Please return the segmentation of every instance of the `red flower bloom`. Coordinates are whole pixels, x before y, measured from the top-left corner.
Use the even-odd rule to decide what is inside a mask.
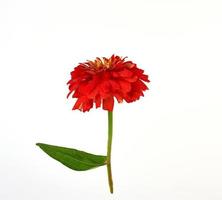
[[[93,61],[88,61],[84,63],[80,63],[71,73],[71,80],[68,81],[69,89],[70,92],[68,93],[67,98],[73,93],[72,98],[78,98],[72,110],[78,109],[83,112],[88,111],[92,108],[95,102],[96,108],[102,106],[104,110],[112,111],[114,104],[114,96],[120,104],[124,100],[128,103],[138,100],[140,96],[144,96],[142,92],[148,89],[148,88],[143,81],[150,82],[148,79],[148,75],[142,74],[145,72],[141,69],[137,68],[137,65],[131,61],[125,61],[125,59],[118,56],[113,55],[109,58],[97,58]]]

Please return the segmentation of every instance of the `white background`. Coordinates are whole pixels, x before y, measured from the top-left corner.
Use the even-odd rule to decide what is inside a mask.
[[[101,0],[37,0],[0,0],[0,200],[69,200],[78,199],[89,200],[93,199],[100,200],[111,199],[126,200],[217,200],[222,199],[222,84],[221,74],[222,60],[222,8],[221,1],[208,0],[151,0],[115,0],[111,1]],[[114,180],[114,195],[109,194],[105,167],[85,172],[76,172],[66,168],[43,153],[34,143],[40,142],[76,148],[98,154],[106,154],[107,124],[107,113],[101,109],[91,110],[88,114],[70,110],[75,102],[71,99],[67,100],[66,95],[68,91],[66,84],[70,77],[70,71],[80,62],[100,56],[109,56],[114,53],[121,56],[127,56],[132,60],[150,76],[150,89],[141,100],[131,104],[116,104],[114,112],[113,172]]]

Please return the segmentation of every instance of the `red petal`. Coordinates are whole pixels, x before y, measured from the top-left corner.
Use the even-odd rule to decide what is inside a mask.
[[[147,84],[145,84],[140,80],[139,80],[135,83],[137,83],[137,88],[138,86],[137,90],[140,90],[138,89],[145,91],[143,90],[147,90],[149,88],[145,85]]]
[[[82,94],[86,95],[90,93],[96,86],[96,81],[94,78],[93,80],[81,83],[79,87],[79,92]]]
[[[85,98],[83,97],[79,98],[78,98],[74,106],[73,105],[73,110],[77,109],[81,110],[82,106],[82,102],[83,103]]]
[[[108,97],[110,98],[103,99],[103,109],[105,110],[112,111],[114,106],[114,98],[112,97]]]
[[[67,98],[68,98],[73,91],[71,91],[67,94]]]
[[[93,99],[98,95],[99,91],[99,86],[96,86],[91,92],[87,94],[87,97]]]
[[[71,93],[77,89],[79,83],[77,82],[75,82],[71,84],[70,83],[69,88],[70,92],[68,93],[67,98],[68,98]]]
[[[123,102],[123,98],[122,95],[121,95],[118,93],[114,93],[114,95],[116,98],[118,102],[118,103],[122,103]]]
[[[110,89],[110,85],[109,81],[104,81],[104,82],[100,84],[99,89],[100,94],[103,99],[109,97],[110,95],[110,91],[111,93]]]
[[[101,99],[100,95],[97,95],[95,99],[96,107],[97,108],[101,106]]]
[[[85,71],[83,67],[80,65],[78,65],[71,73],[72,80],[73,79],[75,79],[80,77],[84,75],[85,75]]]
[[[124,92],[125,93],[130,91],[131,89],[131,84],[129,82],[121,80],[117,81],[119,82],[122,92]]]
[[[136,64],[131,61],[128,61],[124,62],[124,67],[131,68],[137,67],[136,66]]]
[[[73,98],[78,98],[82,96],[82,94],[81,96],[78,90],[78,87],[73,94],[72,97]]]
[[[138,79],[139,78],[135,75],[136,76],[133,76],[129,78],[124,78],[124,80],[125,80],[132,83],[132,82],[136,82]]]
[[[131,77],[133,74],[130,70],[124,69],[121,71],[117,73],[122,77]]]
[[[91,99],[86,100],[83,104],[82,107],[83,112],[88,111],[93,107],[93,100]]]
[[[144,81],[149,82],[150,82],[148,79],[148,75],[142,74],[139,78]]]
[[[119,90],[120,88],[120,86],[117,81],[111,80],[109,80],[109,82],[112,88],[112,91]]]

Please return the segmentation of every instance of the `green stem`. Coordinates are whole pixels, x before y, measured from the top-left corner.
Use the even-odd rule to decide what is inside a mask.
[[[108,111],[108,135],[107,152],[107,165],[108,181],[109,183],[110,193],[113,193],[113,182],[112,178],[111,161],[111,156],[112,142],[113,126],[113,113],[112,111]]]

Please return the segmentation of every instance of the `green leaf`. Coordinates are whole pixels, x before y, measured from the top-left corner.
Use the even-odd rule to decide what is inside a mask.
[[[82,151],[74,149],[63,147],[56,146],[40,143],[35,144],[38,146],[46,153],[51,157],[60,162],[64,165],[74,170],[81,171],[83,171],[95,168],[101,166],[106,165],[106,156],[96,155],[92,154]]]

